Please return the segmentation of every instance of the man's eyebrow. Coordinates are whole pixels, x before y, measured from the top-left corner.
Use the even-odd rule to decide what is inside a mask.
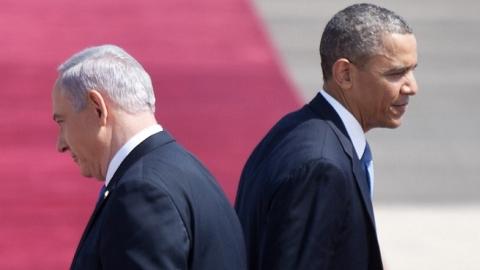
[[[386,73],[401,72],[407,71],[409,70],[413,70],[417,68],[418,64],[413,64],[415,65],[407,66],[396,66],[391,68],[386,71]]]

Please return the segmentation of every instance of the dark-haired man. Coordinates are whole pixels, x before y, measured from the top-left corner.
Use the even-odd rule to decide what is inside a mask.
[[[300,270],[313,269],[375,270],[383,268],[376,232],[371,198],[374,186],[372,155],[364,134],[371,129],[380,127],[397,128],[409,102],[409,97],[415,95],[417,87],[413,72],[417,64],[416,40],[410,27],[401,17],[389,10],[372,4],[357,4],[348,7],[334,15],[325,27],[320,46],[324,84],[323,88],[311,102],[299,110],[288,114],[273,127],[252,153],[242,173],[236,204],[236,209],[243,227],[246,240],[250,270]]]

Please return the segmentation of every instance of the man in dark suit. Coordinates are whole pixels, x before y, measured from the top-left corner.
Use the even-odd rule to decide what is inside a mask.
[[[395,128],[399,126],[410,97],[418,91],[413,72],[417,64],[416,41],[411,29],[403,19],[389,10],[371,4],[356,4],[338,12],[328,23],[323,33],[320,48],[324,81],[324,88],[313,100],[298,111],[288,114],[274,126],[256,148],[248,160],[242,173],[236,204],[236,209],[244,230],[250,270],[298,270],[315,269],[374,270],[383,268],[376,233],[371,197],[373,190],[373,167],[370,150],[365,137],[366,132],[375,127]]]
[[[74,161],[78,164],[84,176],[93,177],[105,182],[98,202],[78,246],[71,268],[77,270],[112,269],[209,269],[246,269],[246,258],[241,227],[234,212],[214,178],[198,160],[175,141],[157,122],[154,115],[155,99],[150,77],[137,61],[120,48],[111,44],[87,49],[73,56],[59,67],[59,75],[52,93],[53,117],[60,127],[57,147],[60,152],[70,152]]]

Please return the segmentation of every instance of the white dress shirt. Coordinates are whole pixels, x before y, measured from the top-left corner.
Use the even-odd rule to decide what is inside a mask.
[[[112,159],[109,164],[107,171],[105,182],[105,186],[109,186],[108,185],[114,174],[116,172],[120,165],[132,150],[146,139],[152,135],[157,133],[163,131],[162,125],[157,124],[146,128],[141,131],[128,140],[117,152]]]
[[[331,96],[325,91],[321,89],[320,93],[334,109],[341,119],[344,125],[351,140],[357,155],[358,159],[360,160],[365,150],[366,144],[366,139],[365,134],[360,124],[352,114],[341,104],[337,100]],[[374,183],[374,179],[373,160],[368,167],[369,178],[370,184],[370,194],[373,198]]]

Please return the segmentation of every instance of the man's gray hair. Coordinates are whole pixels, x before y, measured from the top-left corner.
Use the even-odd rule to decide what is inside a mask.
[[[74,55],[58,68],[59,76],[57,83],[61,90],[65,92],[72,103],[75,110],[80,111],[85,108],[87,99],[86,96],[88,90],[96,90],[106,95],[120,108],[126,112],[133,113],[150,110],[151,112],[155,112],[155,98],[152,83],[150,77],[141,65],[135,59],[122,49],[113,45],[104,45],[100,46],[88,48]]]
[[[331,78],[333,64],[339,59],[344,57],[355,64],[364,64],[370,57],[380,53],[384,50],[382,39],[385,34],[412,34],[413,30],[402,17],[387,9],[371,4],[364,3],[352,5],[338,12],[327,24],[324,30],[320,44],[320,52],[324,82]]]

